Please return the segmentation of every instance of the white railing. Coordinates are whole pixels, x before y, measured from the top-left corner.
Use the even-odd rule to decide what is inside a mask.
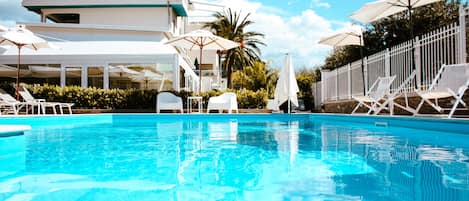
[[[385,76],[396,75],[396,79],[392,85],[390,90],[396,90],[412,72],[414,68],[412,65],[412,42],[408,41],[364,58],[363,61],[363,70],[360,60],[335,69],[331,71],[322,71],[322,102],[342,100],[349,100],[352,96],[363,95],[379,76]],[[404,90],[410,92],[416,89],[423,89],[429,86],[439,69],[444,64],[466,63],[466,53],[465,26],[460,27],[455,23],[423,35],[414,39],[414,53],[416,77],[415,81],[411,82]],[[465,22],[461,24],[465,25]]]

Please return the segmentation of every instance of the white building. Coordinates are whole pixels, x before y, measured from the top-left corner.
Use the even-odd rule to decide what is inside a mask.
[[[192,30],[194,26],[189,24],[187,15],[190,5],[189,0],[35,0],[23,0],[22,5],[31,11],[37,13],[41,19],[41,23],[18,22],[55,45],[59,49],[42,49],[35,51],[23,48],[21,56],[21,81],[31,83],[48,83],[62,86],[71,85],[78,85],[83,87],[112,88],[142,88],[170,90],[195,90],[198,86],[198,76],[193,64],[198,51],[188,52],[163,44],[168,38],[185,33]],[[0,79],[12,79],[16,76],[17,51],[15,47],[0,47]],[[203,73],[202,83],[208,82],[210,87],[202,87],[206,90],[211,88],[212,83],[220,81],[218,69],[218,59],[214,51],[204,51],[204,67],[213,69]],[[140,72],[144,70],[148,70],[161,76],[157,78],[145,79],[132,78],[132,72]],[[127,70],[121,72],[122,67]]]

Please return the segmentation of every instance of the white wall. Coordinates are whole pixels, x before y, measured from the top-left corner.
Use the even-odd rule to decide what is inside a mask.
[[[153,31],[138,31],[126,30],[104,29],[79,28],[80,25],[70,25],[76,27],[50,27],[45,24],[27,24],[27,28],[47,39],[49,41],[57,41],[57,39],[68,41],[151,41],[158,42],[164,39],[163,32]]]
[[[171,23],[175,18],[176,14],[170,9],[162,7],[151,8],[137,7],[135,8],[77,8],[55,9],[42,9],[42,12],[46,15],[64,13],[75,13],[80,15],[80,24],[114,25],[125,26],[155,27],[163,28],[169,32]],[[172,16],[173,19],[170,22],[168,19],[168,15]]]

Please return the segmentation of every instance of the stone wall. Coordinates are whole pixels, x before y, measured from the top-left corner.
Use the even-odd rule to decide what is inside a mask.
[[[358,101],[348,100],[346,101],[341,101],[327,102],[321,106],[321,112],[330,113],[351,113],[358,103]],[[439,99],[437,104],[444,108],[451,108],[455,99],[453,98],[446,98],[444,99]],[[426,102],[418,113],[425,114],[440,114],[429,105]],[[414,94],[409,94],[409,104],[412,108],[416,108],[422,99]],[[412,114],[399,108],[395,106],[394,110],[394,114],[401,115],[410,115]],[[463,99],[468,106],[469,104],[469,92],[466,92]],[[368,111],[367,107],[362,106],[356,113],[364,113]],[[405,100],[403,97],[396,100],[396,102],[400,104],[405,106]],[[455,115],[458,114],[469,115],[469,110],[464,111],[456,111]],[[381,113],[389,113],[388,111],[384,111]],[[444,111],[446,114],[450,111]],[[460,104],[459,108],[463,108]]]

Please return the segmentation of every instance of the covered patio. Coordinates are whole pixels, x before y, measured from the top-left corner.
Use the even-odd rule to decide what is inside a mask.
[[[198,86],[198,76],[194,73],[192,65],[173,47],[157,42],[123,41],[90,41],[70,42],[53,42],[57,49],[23,50],[21,57],[20,81],[54,84],[62,86],[73,85],[84,87],[94,87],[106,89],[113,88],[143,88],[163,90],[180,90],[195,91]],[[16,47],[0,46],[0,79],[7,80],[16,76],[17,51]],[[160,75],[161,79],[146,83],[132,78],[132,72],[141,72],[145,70]]]

